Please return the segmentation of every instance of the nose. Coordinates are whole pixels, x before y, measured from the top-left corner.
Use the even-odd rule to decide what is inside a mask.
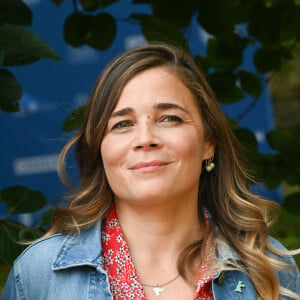
[[[143,150],[147,151],[161,148],[162,147],[162,143],[160,138],[155,134],[153,127],[153,125],[148,123],[148,122],[143,123],[145,124],[139,124],[136,128],[135,135],[133,140],[132,145],[133,150],[137,151],[138,150]]]

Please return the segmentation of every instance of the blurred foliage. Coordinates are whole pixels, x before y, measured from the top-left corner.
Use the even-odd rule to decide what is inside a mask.
[[[195,61],[203,71],[221,104],[228,104],[240,101],[247,96],[252,98],[252,102],[236,120],[232,120],[233,128],[238,137],[247,149],[249,159],[255,179],[273,190],[283,183],[294,186],[299,186],[300,182],[300,135],[289,129],[278,129],[268,132],[265,137],[274,151],[267,154],[260,153],[255,135],[252,131],[244,129],[238,126],[243,117],[254,107],[260,96],[263,89],[267,86],[269,79],[281,70],[294,58],[295,48],[299,42],[300,22],[300,8],[299,3],[292,1],[269,0],[264,1],[256,0],[243,1],[239,0],[214,0],[210,1],[190,0],[185,1],[179,0],[132,0],[132,4],[147,4],[151,6],[152,14],[131,13],[127,21],[137,21],[147,41],[169,42],[189,51],[189,41],[186,33],[190,29],[192,18],[196,17],[198,23],[209,35],[207,53],[194,55]],[[84,33],[79,34],[76,26],[64,31],[65,40],[68,44],[72,36],[76,34],[81,37],[81,44],[85,43],[91,46],[87,38],[93,31],[91,21],[96,16],[104,13],[105,6],[102,1],[81,0],[77,2],[69,18],[76,14],[84,19]],[[69,116],[62,127],[66,130],[72,130],[80,126],[83,114],[83,106]],[[245,49],[254,44],[257,48],[253,57],[253,62],[256,68],[254,72],[241,67]],[[98,28],[98,36],[104,39],[102,29]],[[117,24],[117,16],[110,15],[114,19]],[[68,18],[65,23],[65,30],[68,25]],[[93,10],[85,8],[91,5]]]
[[[51,47],[38,36],[28,29],[32,23],[32,13],[29,7],[20,0],[0,0],[0,105],[0,109],[9,112],[15,112],[20,110],[19,101],[22,95],[22,88],[13,74],[7,67],[16,66],[23,66],[27,64],[33,63],[43,58],[55,60],[60,58]],[[14,221],[14,216],[17,214],[34,212],[43,208],[46,203],[46,199],[41,192],[31,190],[26,187],[16,186],[0,189],[0,207],[6,211],[6,215],[0,219],[0,261],[10,265],[19,254],[26,246],[16,242],[35,239],[45,232],[50,222],[50,211],[46,211],[36,227],[30,228],[18,222]],[[1,270],[0,285],[4,277],[5,271],[0,265]]]
[[[238,102],[246,96],[251,97],[251,103],[238,118],[229,120],[235,133],[247,150],[249,163],[257,181],[272,189],[284,184],[289,186],[293,192],[284,200],[282,216],[279,225],[274,227],[274,234],[289,247],[299,247],[300,167],[300,135],[291,128],[278,128],[267,133],[266,137],[273,151],[265,154],[259,152],[257,139],[252,131],[239,127],[240,121],[255,105],[270,79],[283,70],[289,75],[290,62],[295,60],[296,48],[299,43],[300,21],[300,8],[299,1],[287,0],[212,0],[208,1],[194,0],[132,0],[133,11],[136,4],[146,4],[151,7],[153,14],[132,13],[126,20],[140,27],[145,38],[150,42],[169,42],[189,51],[188,33],[192,25],[192,19],[196,19],[198,23],[209,35],[207,53],[197,53],[194,58],[214,90],[221,104]],[[30,64],[42,58],[58,59],[56,52],[40,38],[27,28],[31,26],[32,16],[30,8],[20,0],[0,0],[0,109],[13,112],[19,110],[19,100],[22,94],[22,89],[14,75],[4,67]],[[62,31],[66,43],[73,47],[88,46],[98,50],[108,50],[116,38],[119,24],[118,16],[108,12],[107,8],[118,0],[73,0],[73,10],[66,19]],[[37,211],[47,202],[42,194],[23,187],[11,187],[0,191],[0,201],[6,205],[8,213],[4,219],[0,219],[0,258],[9,265],[23,248],[14,242],[25,237],[36,238],[45,231],[44,225],[49,221],[50,212],[46,214],[37,227],[31,228],[11,220],[11,216],[18,213]],[[63,125],[63,130],[70,131],[80,127],[85,107],[80,107],[70,115]],[[254,45],[257,49],[252,58],[256,71],[250,71],[241,67],[245,48]],[[51,0],[57,7],[65,0]]]
[[[24,213],[30,213],[38,211],[46,205],[46,198],[41,192],[32,190],[26,187],[20,186],[14,186],[0,190],[0,204],[5,205],[6,207],[6,215],[0,221],[0,256],[1,260],[8,264],[12,264],[15,259],[26,246],[17,242],[23,242],[33,240],[45,233],[50,222],[51,218],[51,210],[44,212],[38,225],[33,228],[24,225],[11,219],[14,215]]]
[[[289,250],[299,249],[300,224],[300,217],[299,219],[300,211],[299,201],[300,195],[300,190],[285,198],[285,202],[283,207],[281,213],[280,217],[278,221],[271,229],[271,234],[284,244]],[[299,268],[300,266],[300,257],[299,255],[294,257]]]
[[[1,269],[0,274],[0,293],[1,295],[1,290],[2,290],[8,275],[10,270],[11,266],[7,264],[0,261],[0,271]]]
[[[272,96],[276,121],[277,125],[281,128],[291,130],[299,134],[300,130],[300,117],[299,119],[300,108],[300,43],[298,43],[292,52],[293,56],[287,63],[283,65],[281,69],[277,72],[272,74],[270,82],[270,89]]]
[[[1,87],[0,92],[0,109],[11,112],[19,111],[19,100],[22,95],[22,88],[12,73],[4,67],[24,65],[35,62],[42,58],[46,58],[56,60],[59,58],[55,51],[45,42],[39,37],[25,27],[25,26],[30,27],[32,23],[32,13],[29,7],[20,0],[0,0],[0,83]]]

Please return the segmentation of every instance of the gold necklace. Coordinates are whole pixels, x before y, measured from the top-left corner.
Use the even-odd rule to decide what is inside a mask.
[[[176,280],[180,275],[178,274],[177,276],[172,279],[164,283],[160,284],[153,285],[142,283],[141,283],[143,286],[152,287],[153,290],[156,296],[160,296],[160,295],[165,289],[162,287],[165,286]]]

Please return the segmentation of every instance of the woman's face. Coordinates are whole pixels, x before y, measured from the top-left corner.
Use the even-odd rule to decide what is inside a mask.
[[[165,68],[158,67],[143,71],[132,78],[125,86],[108,123],[107,130],[101,145],[101,153],[106,174],[108,181],[117,201],[123,201],[143,205],[152,205],[159,202],[177,198],[182,200],[191,198],[197,201],[199,180],[202,166],[202,161],[212,156],[214,147],[204,140],[203,124],[193,96],[189,90],[178,78]]]

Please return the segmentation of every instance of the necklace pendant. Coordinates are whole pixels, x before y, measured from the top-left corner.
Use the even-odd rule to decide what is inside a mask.
[[[154,288],[153,286],[153,290],[156,296],[160,296],[160,295],[164,290],[164,288],[163,288],[158,285],[157,284]]]

